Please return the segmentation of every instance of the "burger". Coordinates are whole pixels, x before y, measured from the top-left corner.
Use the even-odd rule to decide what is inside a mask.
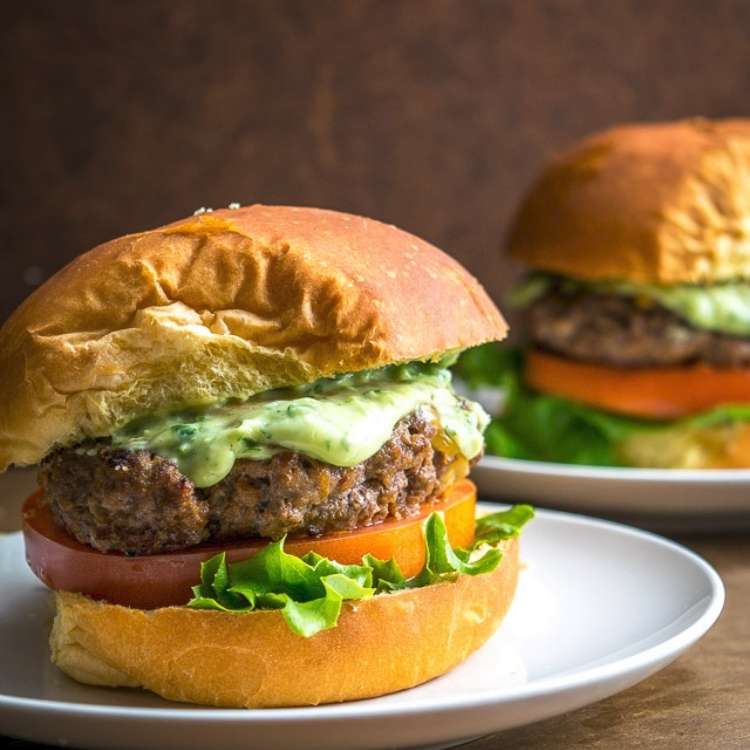
[[[443,252],[404,231],[362,217],[308,208],[253,206],[205,212],[163,227],[115,239],[77,258],[33,293],[0,329],[0,466],[39,464],[39,489],[24,505],[25,552],[31,569],[55,594],[56,613],[50,639],[52,661],[83,684],[146,688],[168,699],[228,707],[311,705],[380,695],[422,683],[459,664],[494,632],[512,601],[518,575],[518,531],[534,512],[524,505],[475,519],[475,489],[466,474],[482,452],[486,413],[453,391],[448,367],[462,349],[505,337],[507,325],[477,281]]]
[[[670,468],[713,468],[750,467],[750,120],[692,120],[666,123],[625,125],[591,136],[551,161],[523,200],[509,231],[509,253],[531,269],[508,300],[523,318],[528,343],[523,352],[485,348],[468,354],[460,366],[462,376],[475,386],[503,386],[505,401],[487,433],[488,450],[511,457],[575,463]]]

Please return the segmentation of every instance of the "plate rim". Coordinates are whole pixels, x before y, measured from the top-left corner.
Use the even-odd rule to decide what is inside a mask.
[[[534,460],[519,459],[486,454],[475,469],[489,469],[528,475],[609,481],[671,483],[684,482],[709,484],[742,483],[750,484],[750,468],[744,469],[680,469],[613,467],[558,463]]]
[[[402,705],[368,705],[366,700],[307,707],[251,709],[200,707],[184,707],[121,706],[101,703],[93,704],[23,697],[0,693],[0,711],[45,712],[83,718],[132,718],[141,721],[176,721],[183,724],[195,721],[214,723],[237,720],[250,724],[264,724],[279,721],[301,723],[373,718],[379,716],[420,716],[436,711],[462,711],[562,694],[627,675],[674,658],[705,634],[717,620],[724,606],[726,594],[722,580],[710,563],[688,548],[663,536],[620,523],[563,511],[541,509],[536,512],[540,517],[569,524],[608,529],[632,538],[645,539],[687,560],[698,568],[709,583],[708,601],[698,618],[685,628],[661,642],[629,656],[607,663],[500,689],[485,689],[469,695],[423,699]],[[19,531],[0,539],[1,544],[21,535]],[[496,504],[479,504],[486,507],[497,508]]]

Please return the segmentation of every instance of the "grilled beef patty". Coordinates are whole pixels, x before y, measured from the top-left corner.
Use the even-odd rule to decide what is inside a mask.
[[[419,514],[422,504],[435,498],[441,489],[440,480],[450,460],[431,445],[437,429],[423,412],[417,411],[398,422],[391,437],[371,458],[351,468],[336,467],[295,452],[282,452],[265,461],[238,460],[229,475],[217,484],[200,490],[171,461],[144,450],[134,451],[114,448],[104,440],[59,450],[44,459],[38,479],[56,521],[78,540],[102,551],[118,550],[132,554],[146,554],[176,550],[204,542],[258,536],[276,539],[287,533],[313,535],[371,525],[389,518],[405,518]]]
[[[750,339],[697,329],[676,314],[656,304],[645,304],[631,297],[613,294],[576,293],[572,294],[553,289],[530,305],[527,314],[529,335],[534,344],[545,350],[579,360],[621,367],[679,366],[700,363],[723,367],[750,365]]]

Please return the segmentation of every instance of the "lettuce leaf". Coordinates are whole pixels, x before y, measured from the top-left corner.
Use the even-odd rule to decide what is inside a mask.
[[[694,429],[750,421],[750,405],[741,404],[721,406],[697,415],[670,421],[659,421],[626,417],[610,413],[556,396],[536,392],[526,387],[522,382],[523,355],[520,350],[504,348],[492,343],[465,351],[453,371],[472,389],[491,387],[503,391],[503,405],[500,413],[494,416],[485,433],[485,444],[488,453],[512,458],[600,466],[623,466],[617,450],[618,443],[640,432],[670,429]]]
[[[201,564],[201,582],[193,588],[193,597],[186,605],[191,608],[217,610],[239,614],[264,609],[279,609],[292,632],[304,637],[310,637],[321,631],[336,626],[344,601],[365,599],[376,595],[453,580],[459,575],[477,575],[494,570],[501,563],[502,553],[495,545],[502,540],[516,535],[533,516],[531,506],[514,506],[508,510],[482,517],[478,522],[476,543],[470,550],[453,549],[450,544],[445,523],[440,513],[432,513],[424,523],[426,561],[423,570],[411,579],[405,578],[395,560],[382,561],[369,554],[364,556],[360,565],[345,565],[313,553],[300,557],[284,552],[284,539],[271,543],[256,555],[242,562],[227,564],[224,552]]]
[[[475,546],[482,544],[496,544],[501,541],[518,535],[522,527],[534,517],[534,510],[531,505],[518,504],[505,511],[483,516],[477,519],[475,535]]]
[[[445,523],[441,514],[432,513],[425,522],[424,531],[426,546],[426,561],[423,570],[414,578],[406,582],[408,588],[417,588],[446,580],[454,580],[461,574],[476,575],[494,570],[501,563],[502,551],[494,547],[490,547],[477,559],[472,559],[471,550],[453,549],[449,542]]]

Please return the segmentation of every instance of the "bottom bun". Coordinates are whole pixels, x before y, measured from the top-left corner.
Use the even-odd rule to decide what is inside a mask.
[[[707,469],[750,468],[750,424],[736,422],[705,427],[678,426],[653,430],[644,430],[636,432],[618,445],[618,455],[624,465],[638,468]]]
[[[455,581],[344,603],[338,626],[306,639],[291,633],[278,610],[238,614],[174,607],[143,611],[99,602],[79,594],[56,593],[57,612],[50,639],[53,663],[76,680],[93,685],[142,687],[170,700],[226,707],[252,708],[314,705],[373,697],[412,687],[443,674],[467,658],[493,634],[511,604],[518,578],[518,540],[504,542],[504,559],[493,572],[472,577],[464,574]]]

